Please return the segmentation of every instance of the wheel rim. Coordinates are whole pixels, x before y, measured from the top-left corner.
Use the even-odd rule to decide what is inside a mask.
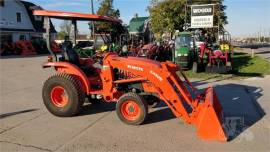
[[[64,88],[60,86],[57,86],[53,88],[51,92],[51,101],[55,106],[60,107],[64,107],[68,102],[68,96]]]
[[[140,109],[139,105],[135,102],[131,100],[127,100],[129,101],[125,101],[121,106],[121,113],[125,119],[129,120],[130,121],[136,120],[139,117],[140,113]]]

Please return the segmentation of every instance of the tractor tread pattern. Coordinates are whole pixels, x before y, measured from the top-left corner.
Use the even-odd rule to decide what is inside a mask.
[[[132,92],[128,93],[127,93],[121,96],[118,101],[116,107],[116,111],[118,116],[121,121],[129,125],[139,125],[141,124],[147,119],[148,115],[148,104],[144,99],[144,98],[139,95],[135,93],[130,93]],[[132,98],[134,100],[140,101],[137,103],[142,103],[140,104],[141,108],[144,108],[145,112],[144,110],[144,115],[136,121],[129,121],[122,117],[121,115],[120,108],[121,110],[120,106],[121,102],[126,101],[124,100]]]
[[[52,79],[57,79],[61,81],[61,79],[65,81],[67,81],[71,83],[72,84],[71,87],[72,90],[77,90],[73,92],[75,96],[79,97],[78,98],[78,104],[76,105],[77,106],[72,108],[74,109],[70,112],[63,114],[57,114],[53,113],[54,115],[62,117],[68,117],[77,115],[81,109],[84,103],[85,99],[85,94],[82,88],[82,86],[79,80],[74,76],[69,74],[63,73],[57,73],[51,76],[44,82],[43,86],[45,86],[47,82],[54,80]],[[44,93],[44,89],[43,87],[43,91]],[[50,111],[49,108],[48,110]]]

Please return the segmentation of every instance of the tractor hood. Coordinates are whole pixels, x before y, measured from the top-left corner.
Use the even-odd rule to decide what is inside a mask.
[[[161,63],[156,61],[144,58],[134,57],[128,57],[122,58],[124,57],[119,57],[119,58],[126,63],[141,65],[145,66],[146,65],[150,67],[156,68],[160,68],[162,67]]]
[[[176,48],[175,53],[176,57],[179,56],[187,56],[189,53],[189,48],[187,47],[182,47],[177,49]]]
[[[145,67],[145,66],[153,68],[162,68],[162,64],[163,63],[152,60],[144,58],[136,57],[119,57],[117,54],[113,53],[109,53],[105,55],[104,60],[105,62],[105,60],[120,61],[123,63],[131,65],[137,65],[135,66]]]

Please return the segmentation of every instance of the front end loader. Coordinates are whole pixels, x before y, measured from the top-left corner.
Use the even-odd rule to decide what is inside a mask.
[[[102,79],[107,80],[102,82],[103,83],[102,96],[108,101],[115,99],[116,102],[122,98],[121,96],[134,91],[137,94],[154,94],[167,104],[175,116],[183,118],[186,123],[196,125],[198,136],[204,139],[226,141],[227,139],[225,132],[222,126],[223,116],[222,107],[213,88],[209,87],[201,94],[195,89],[177,65],[169,61],[160,63],[155,61],[133,57],[122,57],[112,54],[107,54],[104,59],[103,66],[104,68],[101,75]],[[115,85],[119,89],[121,85],[129,85],[122,90],[116,90]],[[184,83],[185,81],[192,90],[190,93]],[[177,71],[182,74],[183,80],[177,75]],[[141,88],[131,87],[136,85],[134,84],[141,85]],[[194,99],[191,94],[196,94]],[[117,75],[116,79],[112,75]],[[122,109],[116,109],[120,111]],[[129,119],[124,121],[130,121]],[[119,72],[114,73],[115,71]]]
[[[90,103],[100,99],[105,102],[116,102],[116,112],[120,120],[125,123],[131,125],[140,125],[148,118],[148,109],[149,99],[145,96],[153,96],[166,103],[176,117],[181,118],[188,124],[194,125],[197,129],[197,134],[201,139],[210,140],[226,141],[227,137],[223,127],[223,114],[222,107],[213,88],[209,86],[203,93],[199,93],[191,84],[181,70],[179,66],[170,61],[164,62],[159,62],[143,58],[125,56],[121,57],[114,53],[107,53],[85,59],[80,58],[74,50],[65,48],[60,56],[52,53],[47,62],[43,64],[43,68],[47,68],[52,67],[56,70],[56,74],[47,79],[43,87],[42,93],[43,101],[47,109],[54,115],[62,117],[73,116],[79,113],[84,103],[86,97],[89,97]],[[49,18],[54,17],[64,19],[72,19],[75,26],[75,20],[104,21],[114,23],[120,22],[118,20],[96,15],[54,11],[39,10],[34,12],[35,15],[39,15],[45,17],[46,24],[49,23]],[[46,26],[46,33],[50,34],[49,26]],[[177,75],[178,71],[182,74],[182,78]],[[51,37],[47,35],[47,43]],[[191,91],[188,90],[187,86],[191,87]]]

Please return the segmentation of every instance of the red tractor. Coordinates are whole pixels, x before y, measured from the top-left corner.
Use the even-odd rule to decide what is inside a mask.
[[[158,45],[153,43],[149,43],[149,44],[144,45],[140,47],[138,47],[138,51],[130,55],[137,57],[141,57],[149,59],[158,61],[162,61],[171,60],[171,50],[170,46],[165,44],[161,45]]]
[[[224,33],[220,38],[219,45],[216,45],[208,44],[204,42],[197,42],[199,45],[198,62],[200,67],[205,67],[205,71],[209,73],[227,73],[231,71],[232,71],[232,47],[230,43],[230,36],[228,32],[224,32]]]
[[[46,63],[43,64],[43,68],[53,67],[57,73],[49,77],[44,84],[42,92],[43,101],[48,110],[53,114],[57,116],[64,117],[73,116],[79,113],[85,101],[86,97],[91,96],[97,98],[91,100],[96,100],[101,99],[105,102],[116,102],[116,112],[120,120],[125,123],[131,125],[137,125],[141,124],[147,119],[148,113],[148,108],[149,100],[144,96],[154,96],[166,103],[176,117],[180,117],[188,124],[194,125],[197,129],[197,133],[200,138],[208,140],[212,140],[227,141],[227,136],[222,126],[223,118],[223,111],[220,103],[213,88],[209,87],[201,94],[194,88],[178,66],[172,62],[159,62],[143,58],[125,56],[121,57],[114,53],[107,53],[84,59],[80,58],[73,49],[63,49],[63,53],[59,55],[55,54],[51,51],[51,55]],[[68,19],[72,20],[74,30],[76,30],[76,20],[98,21],[102,21],[119,24],[122,21],[108,17],[90,14],[85,14],[55,11],[35,10],[34,15],[44,16],[47,36],[47,42],[50,42],[50,33],[49,18],[53,18]],[[187,90],[186,83],[192,88],[191,92]],[[178,77],[177,72],[182,73],[183,78]],[[192,94],[196,95],[194,98]]]
[[[147,44],[145,45],[140,49],[136,55],[138,57],[143,57],[154,60],[156,59],[157,55],[159,52],[159,47],[157,45],[153,44]]]

